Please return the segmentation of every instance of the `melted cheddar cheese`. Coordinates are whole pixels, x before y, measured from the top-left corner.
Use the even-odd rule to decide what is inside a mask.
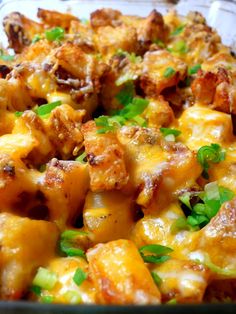
[[[9,45],[15,52],[14,58],[2,49],[0,63],[0,299],[5,300],[27,299],[42,302],[78,304],[128,304],[199,303],[227,298],[236,299],[234,287],[236,280],[236,142],[235,134],[236,94],[236,60],[229,47],[224,46],[218,33],[209,26],[199,12],[190,12],[185,18],[172,11],[164,16],[154,10],[146,17],[124,15],[119,11],[108,8],[94,11],[86,23],[71,14],[38,9],[38,23],[17,12],[7,15],[3,22]]]

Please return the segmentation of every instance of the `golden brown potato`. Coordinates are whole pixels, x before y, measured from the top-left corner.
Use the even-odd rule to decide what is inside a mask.
[[[162,295],[162,301],[168,301],[174,299],[179,303],[198,303],[202,302],[205,290],[209,282],[210,273],[208,269],[205,267],[189,261],[185,261],[176,259],[171,259],[162,264],[152,267],[152,271],[158,274],[162,281],[159,287],[160,291]]]
[[[73,223],[80,213],[83,202],[89,186],[89,178],[87,169],[87,165],[74,161],[60,161],[54,158],[48,165],[43,179],[38,182],[38,188],[43,194],[44,204],[49,208],[49,217],[51,221],[55,221],[59,228],[64,229],[67,222],[68,223]]]
[[[185,78],[187,68],[186,64],[179,59],[170,54],[168,51],[160,50],[159,51],[147,52],[144,56],[142,68],[141,83],[140,82],[141,87],[147,95],[152,97],[158,96],[166,87],[176,86],[179,81]],[[169,68],[171,70],[171,74],[166,74]]]
[[[119,19],[121,16],[122,15],[120,11],[111,9],[109,8],[105,8],[103,9],[97,10],[91,13],[90,17],[90,21],[92,28],[96,29],[97,28],[105,26],[114,26],[112,27],[118,26],[122,23],[121,22]]]
[[[172,109],[169,105],[167,101],[164,100],[163,96],[159,95],[156,99],[149,99],[149,103],[142,115],[147,120],[149,128],[150,127],[156,127],[154,128],[162,127],[166,127],[173,123],[175,119],[173,110]]]
[[[236,261],[235,251],[236,249],[236,197],[232,201],[226,202],[222,205],[220,211],[211,220],[204,228],[197,232],[193,235],[193,239],[191,245],[192,250],[202,253],[206,252],[212,263],[226,271],[231,270],[235,271]],[[212,274],[214,279],[224,278],[224,275],[218,274],[217,272]],[[204,258],[202,258],[202,259],[204,263]],[[235,275],[232,277],[235,278]]]
[[[82,110],[76,111],[68,105],[61,105],[53,110],[47,122],[46,131],[57,152],[62,159],[68,159],[73,156],[76,156],[82,145],[83,141],[83,136],[80,130],[81,124],[82,124],[82,120],[86,112]]]
[[[0,276],[1,280],[1,290],[0,288],[1,299],[9,300],[18,299],[21,297],[31,283],[35,272],[38,267],[47,264],[54,255],[56,247],[56,243],[58,236],[58,231],[55,225],[51,222],[32,220],[15,216],[7,213],[2,213],[0,216],[1,254],[0,252],[1,268]]]
[[[43,32],[44,28],[43,24],[41,24],[27,18],[23,15],[18,12],[12,12],[12,13],[4,17],[3,24],[6,34],[8,38],[10,48],[13,48],[16,53],[19,53],[23,51],[24,47],[29,46],[34,36],[35,35]]]
[[[137,52],[138,48],[137,34],[135,28],[123,25],[114,28],[110,26],[99,27],[95,36],[95,41],[97,50],[103,55],[107,56],[107,59],[116,54],[119,49],[129,52]]]
[[[124,195],[118,191],[113,191],[98,193],[90,192],[90,190],[86,196],[85,203],[83,211],[83,218],[84,226],[85,230],[92,233],[92,242],[94,243],[105,242],[122,238],[128,238],[133,227],[134,223],[134,210],[133,206],[132,198]]]
[[[124,148],[127,167],[130,179],[129,183],[137,197],[136,202],[149,210],[157,211],[156,203],[159,209],[167,206],[176,196],[176,191],[188,186],[192,186],[194,180],[198,178],[201,172],[201,168],[198,163],[195,154],[185,146],[179,143],[165,141],[158,129],[125,126],[120,129],[118,133],[118,138]],[[189,175],[189,170],[192,174],[190,179]]]
[[[121,145],[118,141],[115,134],[112,133],[100,134],[97,133],[97,128],[94,121],[90,121],[82,126],[82,132],[84,136],[84,143],[88,161],[89,165],[90,183],[90,187],[93,192],[102,191],[116,189],[120,189],[125,186],[128,180],[128,172],[127,174],[124,158],[124,153],[123,149]]]
[[[137,249],[131,241],[125,240],[116,240],[118,241],[109,242],[105,244],[99,244],[87,252],[87,256],[89,263],[89,268],[90,274],[98,293],[99,302],[103,304],[156,304],[160,303],[160,293],[154,282]]]
[[[67,29],[69,28],[72,21],[78,21],[79,19],[72,15],[67,13],[61,13],[57,11],[46,10],[44,9],[39,8],[37,13],[38,19],[39,17],[42,21],[42,22],[51,27],[63,27],[61,28]]]

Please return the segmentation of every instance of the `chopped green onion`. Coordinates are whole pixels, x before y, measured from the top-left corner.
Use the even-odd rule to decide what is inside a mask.
[[[41,267],[38,270],[36,275],[33,280],[33,285],[34,285],[38,286],[43,289],[50,290],[54,287],[57,281],[57,275],[53,272],[52,272],[45,268]]]
[[[60,27],[56,27],[50,30],[48,30],[45,32],[45,36],[48,41],[58,41],[64,38],[65,30],[62,28]]]
[[[171,226],[171,229],[170,230],[172,234],[176,234],[178,232],[182,230],[188,230],[190,229],[187,221],[185,217],[180,217],[174,221]]]
[[[159,288],[161,284],[162,283],[162,279],[160,277],[156,272],[152,271],[151,270],[151,275],[155,283]]]
[[[18,111],[16,111],[15,114],[16,117],[21,117],[22,116],[24,112]]]
[[[220,208],[224,202],[232,200],[235,195],[232,191],[222,186],[218,186],[216,182],[212,182],[206,185],[205,184],[204,192],[195,192],[191,193],[189,192],[185,193],[179,197],[179,200],[188,207],[191,211],[191,215],[188,216],[186,221],[188,226],[194,228],[193,230],[204,227],[218,212]],[[199,196],[199,202],[193,206],[191,206],[190,200],[192,196]],[[185,225],[183,220],[177,223],[179,223],[179,229],[189,229]],[[173,232],[178,231],[178,226],[174,226],[176,225],[178,220],[173,224]]]
[[[173,135],[176,137],[180,135],[181,133],[182,132],[176,129],[168,128],[161,127],[160,130],[161,132],[164,136]]]
[[[1,48],[0,51],[0,59],[4,61],[13,61],[15,56],[11,55],[5,55],[3,50]]]
[[[175,42],[173,46],[170,48],[169,46],[167,49],[168,51],[180,54],[184,54],[188,52],[188,48],[185,41],[181,40],[176,42]]]
[[[140,63],[142,61],[142,57],[140,56],[136,56],[136,54],[134,52],[130,53],[121,49],[118,49],[118,50],[115,55],[120,56],[124,56],[128,58],[131,63]]]
[[[197,64],[193,66],[188,69],[188,75],[192,75],[197,73],[200,68],[201,70],[201,65],[199,64]]]
[[[33,286],[32,285],[30,289],[35,295],[40,296],[41,295],[41,291],[42,291],[41,287],[34,285]]]
[[[131,119],[140,114],[144,111],[149,103],[149,101],[145,99],[141,98],[138,98],[134,97],[131,103],[127,105],[117,113],[127,119]]]
[[[49,295],[45,296],[42,296],[41,298],[41,302],[45,303],[49,303],[49,304],[53,302],[54,301],[54,297]]]
[[[163,75],[165,78],[169,78],[173,76],[176,72],[172,67],[167,67],[165,70]]]
[[[153,244],[149,244],[151,245],[142,246],[144,247],[139,248],[139,251],[144,261],[144,262],[151,263],[158,263],[156,264],[162,263],[170,259],[170,256],[166,255],[162,255],[165,254],[167,254],[173,251],[171,248],[165,246]],[[146,254],[148,253],[154,253],[152,254]]]
[[[164,48],[165,48],[165,43],[159,39],[155,39],[154,41],[153,39],[153,43],[157,44],[159,47]]]
[[[177,300],[174,298],[172,299],[165,303],[165,304],[172,305],[177,304]]]
[[[135,88],[133,82],[127,82],[120,92],[114,97],[120,102],[118,103],[122,104],[123,106],[127,105],[132,102],[135,92]]]
[[[81,295],[77,292],[79,291],[72,290],[67,291],[64,295],[63,295],[66,300],[69,304],[77,304],[81,303],[82,299],[81,300]]]
[[[48,114],[52,112],[51,111],[62,104],[60,100],[58,101],[53,102],[43,105],[42,105],[35,109],[36,114],[40,116],[43,116]]]
[[[74,160],[84,164],[87,163],[83,160],[85,159],[87,155],[86,152],[83,153]]]
[[[78,285],[76,286],[80,286],[87,278],[87,274],[80,268],[77,268],[75,273],[73,277],[73,281]]]
[[[209,179],[209,176],[208,171],[210,166],[209,162],[214,163],[218,163],[221,161],[225,160],[225,151],[221,148],[219,144],[212,144],[209,146],[207,145],[203,146],[198,150],[197,155],[197,159],[203,169],[202,175],[205,179]]]
[[[179,198],[180,201],[190,209],[192,209],[192,207],[190,203],[190,199],[191,195],[189,192],[185,192],[187,193],[182,194]]]
[[[59,243],[61,252],[65,253],[68,256],[79,256],[85,258],[85,253],[82,249],[77,247],[76,244],[76,239],[77,237],[86,235],[88,234],[82,231],[68,230],[66,230],[61,234]]]
[[[33,37],[32,42],[33,43],[35,43],[42,39],[42,37],[38,34],[37,34]]]
[[[99,117],[94,119],[94,120],[96,124],[96,126],[99,126],[103,128],[98,129],[97,132],[99,134],[103,134],[108,132],[113,131],[115,130],[115,126],[111,121],[109,117],[103,115]]]
[[[178,35],[182,33],[185,27],[185,25],[183,24],[179,26],[172,32],[171,33],[171,34],[169,35],[174,36]]]

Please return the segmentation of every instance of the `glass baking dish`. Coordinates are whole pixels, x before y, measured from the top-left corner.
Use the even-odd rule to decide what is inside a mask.
[[[115,8],[126,14],[145,16],[154,8],[162,13],[166,13],[170,9],[176,9],[180,15],[184,15],[190,11],[199,11],[204,15],[211,26],[217,29],[224,43],[229,46],[236,52],[236,27],[234,27],[236,19],[236,1],[232,0],[191,0],[173,1],[143,0],[50,0],[4,0],[0,2],[0,17],[1,23],[5,15],[13,11],[18,11],[35,20],[38,7],[55,10],[63,12],[68,11],[82,18],[88,18],[90,13],[98,8],[107,7]],[[113,306],[91,305],[69,305],[47,304],[34,303],[25,301],[0,301],[0,313],[9,314],[54,314],[58,313],[65,314],[112,314],[117,313],[124,314],[129,313],[152,314],[156,313],[161,314],[167,314],[171,313],[180,314],[212,314],[218,313],[231,314],[236,313],[236,303],[222,304],[203,304],[199,305],[195,304],[181,305],[135,306]],[[6,48],[7,44],[7,40],[1,24],[0,31],[1,42]]]

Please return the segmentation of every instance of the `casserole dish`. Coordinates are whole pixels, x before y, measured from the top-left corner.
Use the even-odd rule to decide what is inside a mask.
[[[17,311],[24,313],[83,313],[128,313],[132,312],[149,313],[159,312],[162,313],[187,313],[190,311],[198,313],[204,313],[211,310],[215,312],[222,309],[226,313],[230,313],[235,311],[235,304],[215,305],[214,304],[197,306],[193,305],[182,306],[178,305],[174,306],[169,305],[161,306],[156,306],[136,307],[126,306],[116,307],[112,306],[108,307],[102,306],[79,306],[49,305],[33,304],[29,302],[2,302],[0,309],[4,313],[13,313]],[[38,6],[49,9],[56,9],[62,11],[70,10],[74,15],[78,11],[80,16],[87,18],[90,12],[96,9],[109,6],[120,10],[124,13],[130,14],[145,15],[152,9],[155,8],[164,14],[167,9],[172,7],[172,5],[157,1],[68,1],[55,1],[51,2],[43,1],[25,1],[7,1],[3,2],[0,13],[2,18],[12,11],[14,11],[17,5],[17,10],[30,17],[35,18],[35,13]],[[191,10],[196,10],[202,12],[208,20],[209,24],[219,29],[224,43],[234,48],[235,44],[235,34],[231,30],[235,16],[235,3],[227,1],[214,1],[207,5],[201,2],[189,1],[185,1],[177,3],[176,8],[180,14],[184,14]],[[218,15],[227,22],[220,24]]]

